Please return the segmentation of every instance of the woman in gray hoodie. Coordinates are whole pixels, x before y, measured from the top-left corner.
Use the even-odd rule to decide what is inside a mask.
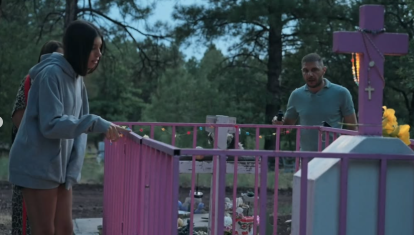
[[[89,104],[83,77],[97,68],[104,45],[103,37],[97,28],[89,22],[81,21],[75,21],[68,26],[64,34],[63,41],[65,54],[56,53],[43,55],[40,62],[31,69],[29,73],[32,80],[32,85],[29,93],[27,106],[21,124],[10,153],[9,174],[9,179],[12,184],[22,188],[23,195],[30,221],[32,235],[36,235],[73,234],[72,215],[72,185],[79,181],[85,153],[87,137],[86,133],[105,133],[107,138],[113,141],[118,140],[120,132],[125,130],[121,127],[113,124],[96,115],[89,114]]]
[[[30,227],[27,222],[27,216],[25,206],[23,202],[23,196],[20,187],[13,187],[12,202],[12,235],[30,235]],[[12,120],[13,124],[12,133],[12,143],[13,143],[19,127],[26,108],[28,89],[26,88],[30,88],[31,80],[29,76],[26,76],[22,81],[18,90],[15,102],[12,113]],[[41,56],[45,54],[49,54],[54,52],[58,52],[63,54],[63,44],[57,41],[51,40],[44,44],[41,49],[40,54],[38,58],[38,63],[40,62]]]

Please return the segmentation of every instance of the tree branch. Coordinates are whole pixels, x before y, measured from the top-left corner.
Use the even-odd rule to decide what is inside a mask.
[[[267,31],[270,29],[266,26],[260,23],[252,21],[252,22],[245,21],[241,21],[241,23],[250,24],[252,24],[258,26],[262,28],[262,30]]]
[[[132,34],[129,29],[133,30],[139,33],[144,36],[159,39],[164,39],[168,37],[166,36],[154,35],[145,33],[136,28],[122,23],[112,18],[97,10],[90,8],[81,8],[83,9],[78,9],[78,13],[81,12],[89,12],[100,16],[120,27],[124,29],[125,31],[134,42],[136,46],[140,51],[140,57],[144,60],[155,62],[159,62],[159,61],[149,58],[147,54],[144,51],[139,45],[135,38]],[[143,62],[143,67],[145,67],[145,62]],[[144,58],[141,57],[143,56]]]
[[[221,62],[221,64],[228,62],[229,62],[227,66],[224,66],[224,68],[235,67],[241,67],[253,69],[261,71],[267,73],[267,70],[266,70],[252,66],[251,66],[244,64],[236,64],[235,61],[238,57],[244,57],[244,61],[246,61],[249,57],[253,57],[255,59],[260,63],[264,65],[266,65],[266,63],[257,55],[252,52],[248,53],[239,53],[230,57],[228,57]]]
[[[408,109],[406,110],[411,110],[407,93],[403,90],[399,88],[389,84],[388,87],[389,87],[394,90],[401,93],[403,95],[406,108]]]
[[[293,20],[297,20],[298,18],[295,16],[287,18],[283,20],[282,21],[282,25],[284,25]]]
[[[47,14],[42,23],[38,38],[36,42],[37,45],[41,39],[44,29],[46,23],[49,17],[53,15],[58,15],[59,17],[57,18],[63,18],[64,16],[62,11],[60,12],[51,12]]]
[[[35,14],[37,20],[38,19],[37,8],[38,8],[36,2],[36,0],[33,0],[33,10]]]
[[[50,27],[49,32],[53,32],[52,31],[54,27],[62,18],[63,17],[58,17],[55,21]]]
[[[354,23],[352,20],[352,19],[346,17],[336,16],[328,16],[327,19],[329,21],[335,20],[347,22],[351,24],[355,24]]]
[[[140,30],[136,28],[122,23],[110,17],[99,11],[92,8],[80,8],[82,9],[78,9],[78,13],[83,12],[88,12],[96,14],[117,25],[125,29],[125,30],[130,29],[134,30],[135,31],[144,36],[149,37],[161,39],[164,39],[170,36],[157,35],[145,33]]]
[[[405,32],[409,33],[410,37],[411,38],[413,34],[413,32],[409,24],[409,23],[404,22],[399,15],[389,11],[386,11],[385,14],[386,16],[387,14],[395,17],[399,23],[401,27],[402,27],[407,31]]]
[[[0,19],[1,19],[3,15],[2,6],[2,0],[0,0]]]
[[[223,68],[223,69],[230,68],[245,68],[257,70],[261,72],[262,72],[266,73],[267,71],[256,67],[245,64],[240,64],[230,63],[224,67]]]
[[[94,8],[92,8],[92,4],[91,0],[88,0],[89,8],[92,9]],[[90,14],[93,19],[93,15],[91,11]]]

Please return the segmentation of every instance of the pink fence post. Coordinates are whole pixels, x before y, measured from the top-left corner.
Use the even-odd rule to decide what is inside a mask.
[[[120,174],[120,179],[122,180],[120,193],[121,193],[122,202],[120,202],[120,206],[124,207],[127,199],[126,194],[127,194],[126,190],[127,184],[128,183],[126,178],[128,177],[127,174],[128,162],[126,150],[126,144],[125,139],[121,138],[123,139],[116,141],[123,145],[121,146],[122,150],[123,150],[121,155],[120,162],[122,166],[121,171],[123,172]],[[124,209],[120,208],[119,209],[119,214],[121,218],[121,232],[124,233],[125,219],[125,213],[122,213]]]
[[[179,156],[174,156],[171,160],[171,169],[172,173],[171,182],[170,186],[172,186],[172,190],[171,192],[172,198],[171,207],[171,219],[172,223],[170,228],[171,234],[172,235],[177,235],[178,232],[177,229],[178,211],[178,205],[179,185]]]
[[[238,155],[235,155],[234,158],[234,163],[233,182],[233,196],[232,221],[233,221],[232,226],[232,233],[233,235],[235,231],[236,211],[237,193],[238,176],[237,178],[238,172]],[[239,140],[239,128],[236,127],[235,140],[235,144],[234,148],[237,149],[239,148],[239,144],[238,146]]]
[[[256,130],[255,146],[255,147],[258,151],[260,148],[260,138],[259,140],[260,136],[260,128],[257,127]]]
[[[301,161],[302,161],[301,170],[301,180],[300,201],[300,235],[306,235],[307,223],[307,189],[308,169],[308,158],[302,158]]]
[[[327,148],[329,146],[330,142],[330,137],[329,139],[330,134],[327,130],[325,133],[325,147],[323,148]]]
[[[104,218],[105,223],[104,227],[104,231],[109,234],[114,233],[121,233],[123,228],[123,220],[125,215],[123,212],[124,194],[125,180],[124,176],[125,170],[125,139],[122,139],[114,143],[111,143],[107,140],[105,146],[106,153],[105,167],[107,170],[104,176],[104,183],[108,186],[104,188]],[[114,169],[120,169],[122,173],[120,173]]]
[[[194,154],[192,157],[192,168],[191,187],[191,193],[190,220],[191,221],[190,226],[190,234],[193,234],[194,226],[194,213],[195,209],[194,198],[195,188],[196,170],[196,157]],[[195,125],[193,128],[193,148],[195,148],[197,144],[197,128]]]
[[[219,176],[218,183],[218,202],[217,209],[218,207],[217,216],[217,227],[218,228],[213,231],[217,231],[217,235],[220,235],[224,233],[224,219],[225,199],[225,193],[226,173],[226,155],[220,155],[219,158],[219,173],[218,178]]]
[[[172,129],[172,136],[171,145],[174,146],[175,146],[176,138],[176,126],[173,126]]]
[[[193,148],[196,148],[197,144],[197,126],[194,126],[193,129],[193,145],[192,143]]]
[[[318,152],[321,152],[322,150],[322,139],[323,133],[320,129],[319,131],[318,136]]]
[[[107,140],[105,140],[105,150],[104,152],[106,156],[106,158],[104,161],[104,170],[105,168],[104,177],[104,186],[105,184],[104,191],[103,222],[103,231],[105,234],[109,234],[109,233],[112,228],[112,224],[113,220],[112,217],[113,213],[111,205],[112,199],[113,197],[111,193],[113,188],[112,174],[113,168],[111,167],[113,159],[113,148],[110,148],[110,142]]]
[[[167,232],[175,230],[176,231],[178,227],[176,223],[177,219],[173,220],[171,218],[172,214],[177,214],[178,212],[178,208],[174,211],[173,209],[173,205],[177,205],[178,203],[178,197],[176,202],[175,200],[173,194],[174,196],[173,190],[176,186],[178,189],[178,185],[174,185],[173,184],[172,180],[173,174],[172,167],[174,159],[174,156],[166,155],[164,161],[163,161],[165,165],[164,169],[166,174],[169,177],[163,182],[165,182],[164,189],[166,193],[163,193],[165,203],[164,204],[165,211],[164,212],[164,217],[167,223],[165,227],[165,233],[169,233]]]
[[[155,228],[156,224],[155,223],[156,219],[155,215],[155,211],[154,209],[158,206],[155,200],[156,200],[155,189],[156,191],[156,180],[154,172],[156,171],[156,153],[157,155],[156,150],[151,147],[149,147],[149,152],[148,156],[146,156],[148,159],[148,169],[149,167],[148,176],[149,176],[148,183],[149,181],[148,190],[149,194],[148,199],[149,202],[148,207],[148,225],[149,227],[148,234],[156,234]]]
[[[278,224],[277,226],[278,210],[278,199],[279,171],[279,156],[276,156],[275,159],[275,173],[274,192],[274,196],[273,221],[273,235],[277,235],[277,230]],[[281,130],[278,126],[276,133],[276,151],[280,151],[280,138]]]
[[[150,138],[153,139],[154,139],[154,125],[150,125]]]
[[[216,194],[217,192],[216,190],[217,184],[216,186],[216,181],[218,173],[217,165],[218,159],[217,160],[218,156],[214,154],[213,159],[213,177],[212,182],[213,180],[212,187],[213,187],[212,191],[212,195],[217,195]],[[212,208],[211,212],[212,220],[211,226],[212,231],[212,235],[218,235],[214,232],[218,230],[216,230],[216,222],[215,224],[216,218],[216,209],[215,211],[216,205],[216,198],[217,197],[213,196],[211,200],[212,200],[212,204],[211,202]],[[217,149],[218,147],[218,126],[216,125],[214,125],[214,149]]]
[[[347,206],[348,186],[348,168],[349,162],[348,158],[342,158],[341,161],[340,183],[340,198],[339,219],[339,235],[346,235],[347,217]]]
[[[147,189],[146,184],[146,173],[147,169],[146,165],[147,163],[145,155],[147,150],[147,146],[145,146],[141,145],[140,149],[140,157],[139,155],[140,161],[140,186],[139,190],[140,197],[139,206],[141,207],[139,211],[140,211],[140,220],[138,220],[142,223],[138,223],[139,234],[144,234],[146,226],[145,223],[147,219],[147,215],[145,214],[146,208],[146,193]]]
[[[149,194],[149,190],[150,186],[149,181],[150,162],[148,157],[150,154],[150,150],[149,146],[147,146],[143,145],[143,148],[142,157],[144,161],[143,166],[144,166],[143,177],[144,183],[143,198],[143,203],[144,204],[140,205],[144,207],[143,213],[144,223],[140,226],[144,229],[143,230],[142,234],[149,234],[149,228],[148,230],[149,224],[149,213],[148,213],[150,209],[149,206],[149,199],[150,195]]]
[[[166,221],[170,219],[168,207],[168,205],[173,203],[170,198],[166,195],[168,185],[167,184],[167,180],[170,176],[168,173],[169,159],[172,157],[165,153],[161,153],[160,158],[160,165],[159,165],[162,178],[160,177],[159,191],[160,195],[159,201],[159,205],[157,208],[158,212],[158,221],[164,221],[169,222],[162,226],[158,226],[159,230],[158,233],[160,234],[164,234],[168,233],[169,225],[172,221]]]
[[[118,162],[119,169],[121,170],[121,173],[117,172],[116,177],[117,177],[118,185],[117,184],[118,189],[117,192],[119,193],[118,196],[119,199],[117,204],[116,213],[118,221],[117,230],[122,232],[123,234],[123,210],[122,208],[124,204],[124,193],[125,187],[124,189],[125,183],[125,170],[126,166],[125,159],[125,145],[124,140],[123,142],[122,139],[114,143],[118,145],[121,151],[119,155]]]
[[[132,158],[132,162],[131,166],[134,170],[132,172],[132,176],[133,180],[131,185],[133,192],[133,196],[131,200],[132,201],[131,205],[132,209],[132,215],[129,221],[131,224],[131,233],[138,231],[138,223],[135,221],[142,221],[142,218],[140,216],[141,196],[140,192],[143,188],[141,184],[140,175],[141,170],[142,166],[141,161],[141,146],[140,142],[134,142],[133,140],[129,140],[131,145],[129,154],[131,154]]]
[[[162,215],[163,205],[163,203],[161,199],[161,194],[164,193],[164,188],[161,187],[163,183],[161,183],[165,180],[159,180],[161,179],[165,179],[169,176],[167,176],[165,171],[162,171],[162,160],[164,153],[161,152],[155,149],[154,148],[156,155],[155,153],[154,160],[154,167],[155,169],[153,173],[153,178],[154,183],[153,186],[154,196],[155,200],[153,209],[151,208],[154,212],[155,216],[154,217],[154,225],[155,231],[154,229],[154,234],[163,234],[161,230],[160,232],[161,227],[155,222],[158,221],[162,221],[166,218]]]
[[[129,220],[131,207],[130,209],[131,201],[130,201],[132,194],[132,189],[131,185],[132,177],[131,178],[132,173],[131,169],[132,161],[131,156],[129,153],[130,146],[126,138],[122,138],[122,139],[124,143],[124,165],[125,169],[124,174],[124,201],[123,205],[122,205],[124,209],[123,214],[123,218],[122,227],[121,231],[126,234],[129,234],[130,227]]]
[[[261,156],[260,177],[260,218],[259,216],[260,221],[259,230],[261,234],[267,234],[266,232],[267,220],[267,211],[266,207],[267,199],[267,184],[268,164],[268,156]],[[256,218],[254,218],[254,222],[258,222]]]
[[[301,136],[300,135],[301,129],[299,128],[297,128],[296,135],[296,151],[300,151],[300,140]],[[300,158],[297,158],[296,156],[295,161],[295,171],[296,173],[299,169],[300,165]]]
[[[254,196],[254,209],[253,234],[257,234],[257,218],[258,214],[257,211],[258,205],[258,201],[257,199],[259,194],[258,192],[258,188],[259,170],[259,156],[255,156],[255,177]],[[256,150],[258,150],[260,146],[259,138],[260,134],[260,129],[258,128],[256,128]]]
[[[156,180],[154,177],[154,172],[156,169],[156,158],[157,160],[156,152],[157,150],[151,147],[147,148],[149,153],[146,157],[148,158],[148,169],[149,167],[148,174],[149,177],[148,182],[149,182],[148,187],[149,196],[148,197],[149,204],[148,205],[148,220],[149,234],[156,234],[154,223],[156,219],[155,207],[156,205],[156,197],[155,193],[156,189]]]
[[[380,168],[379,187],[378,210],[378,220],[377,227],[378,235],[384,235],[385,233],[385,213],[386,193],[386,181],[387,165],[387,161],[386,159],[382,159],[380,160],[381,164]]]

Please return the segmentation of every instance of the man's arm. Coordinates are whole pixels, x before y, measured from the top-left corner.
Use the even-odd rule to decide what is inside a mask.
[[[291,94],[288,101],[286,113],[285,112],[284,119],[281,121],[277,121],[275,116],[274,119],[272,121],[273,124],[280,125],[295,125],[299,115],[296,109],[295,104],[296,103],[295,96],[295,91],[297,90],[294,90]]]
[[[345,128],[350,130],[354,130],[356,131],[358,129],[356,116],[355,113],[354,105],[352,99],[352,97],[348,89],[344,88],[342,98],[343,96],[343,102],[342,102],[340,107],[341,113],[343,116],[343,121],[345,124]],[[350,124],[351,125],[346,125],[346,124]]]
[[[273,120],[272,119],[272,124],[277,125],[295,125],[297,120],[295,119],[284,119],[281,121],[277,121],[275,116]]]
[[[297,121],[296,119],[284,119],[283,124],[284,125],[295,125]]]
[[[345,122],[344,128],[351,130],[357,131],[358,129],[356,117],[355,113],[353,113],[353,114],[345,116],[344,119],[344,124]],[[352,124],[350,125],[345,125],[347,124]]]

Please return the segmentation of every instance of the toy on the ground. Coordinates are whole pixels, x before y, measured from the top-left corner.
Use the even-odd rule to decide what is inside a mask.
[[[231,235],[232,225],[232,218],[230,214],[229,213],[225,213],[224,222],[224,232],[229,232]]]
[[[196,160],[201,160],[205,157],[202,155],[197,155],[195,156]],[[200,146],[197,146],[196,149],[204,149]]]
[[[184,221],[180,218],[178,218],[177,224],[178,228],[180,228],[184,226]]]
[[[203,204],[202,199],[203,195],[202,192],[198,191],[198,189],[196,189],[196,191],[194,195],[194,209],[195,207],[194,213],[196,214],[200,214],[205,213],[204,206],[205,208],[204,202]],[[186,211],[188,211],[188,213],[191,209],[191,190],[188,198],[187,196],[183,204],[179,200],[178,202],[178,206],[179,210]]]
[[[190,233],[190,219],[188,219],[187,222],[186,226],[183,226],[178,228],[178,233],[176,234],[181,235],[189,235]],[[203,231],[196,231],[194,229],[192,235],[207,235],[207,233]]]
[[[236,211],[236,221],[234,234],[239,235],[253,235],[254,217],[255,216],[244,216],[243,211],[243,209],[239,207]],[[259,216],[256,217],[257,221],[257,225],[259,225]]]

